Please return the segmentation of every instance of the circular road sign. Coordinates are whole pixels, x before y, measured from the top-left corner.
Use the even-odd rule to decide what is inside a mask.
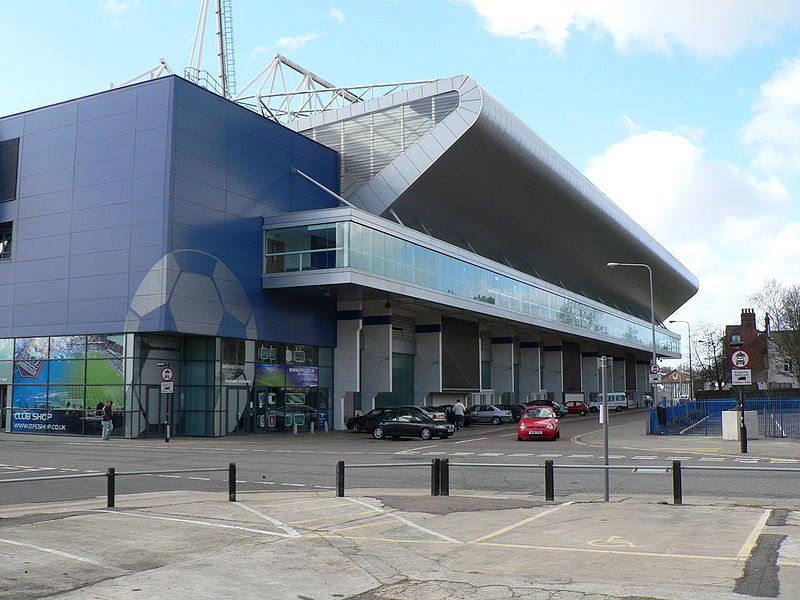
[[[161,374],[162,381],[167,382],[172,381],[174,376],[174,373],[172,369],[168,367],[166,367],[162,369]]]
[[[651,364],[649,368],[651,374],[656,374],[660,373],[660,368],[658,364]]]
[[[744,350],[740,349],[731,353],[730,357],[730,361],[734,368],[740,369],[744,369],[748,367],[750,363],[751,358],[748,352]]]

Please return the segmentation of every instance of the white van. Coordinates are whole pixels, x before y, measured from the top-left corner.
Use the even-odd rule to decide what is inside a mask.
[[[612,410],[619,412],[628,408],[627,398],[625,392],[620,392],[618,393],[607,393],[607,406],[609,411]],[[595,398],[588,403],[591,412],[598,412],[603,403],[603,398],[602,394],[598,394]]]

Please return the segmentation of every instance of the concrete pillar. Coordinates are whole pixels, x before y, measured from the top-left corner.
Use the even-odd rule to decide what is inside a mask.
[[[415,317],[415,334],[416,352],[414,358],[414,404],[419,405],[425,405],[428,394],[433,393],[440,393],[442,389],[442,368],[441,364],[442,342],[442,333],[441,316],[427,313],[417,313]]]
[[[600,392],[600,382],[598,372],[598,359],[600,355],[597,350],[589,350],[581,352],[582,385],[586,402]]]
[[[359,344],[363,315],[360,302],[339,302],[337,306],[337,344],[334,350],[334,393],[333,397],[334,413],[334,421],[333,425],[335,429],[344,429],[346,420],[351,416],[350,411],[346,411],[344,399],[347,393],[360,391],[360,367]]]
[[[613,369],[611,381],[612,383],[612,389],[608,392],[624,392],[626,388],[625,367],[625,359],[624,355],[615,355],[613,358]]]
[[[371,301],[364,303],[364,312],[362,322],[363,346],[361,353],[361,385],[362,407],[365,411],[375,407],[375,396],[379,393],[392,391],[392,337],[390,308],[385,308],[385,301]]]
[[[553,400],[560,401],[563,397],[563,350],[562,343],[560,338],[547,338],[543,341],[542,350],[542,387],[549,393],[553,393]]]
[[[541,381],[541,346],[539,340],[521,340],[519,344],[520,352],[519,382],[520,388],[518,402],[526,402],[528,393],[538,392],[542,390]]]
[[[514,342],[511,330],[495,330],[491,339],[492,357],[491,369],[492,385],[495,391],[495,403],[513,403],[511,392],[514,392]]]

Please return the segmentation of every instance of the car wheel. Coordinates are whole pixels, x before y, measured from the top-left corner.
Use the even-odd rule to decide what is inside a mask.
[[[427,440],[431,439],[432,435],[432,433],[430,429],[426,427],[423,427],[420,432],[420,436],[423,440]]]
[[[495,416],[496,417],[492,417],[491,422],[492,424],[496,425],[500,425],[502,421],[501,420],[500,418]]]
[[[385,437],[385,433],[382,427],[378,426],[373,430],[372,434],[375,439],[381,439]]]
[[[352,428],[352,429],[355,433],[359,433],[363,431],[362,425],[359,423],[355,423]]]
[[[584,416],[588,413],[584,410],[582,410],[579,412],[580,416]]]
[[[555,438],[553,439],[560,439],[560,432],[559,430],[556,434]]]

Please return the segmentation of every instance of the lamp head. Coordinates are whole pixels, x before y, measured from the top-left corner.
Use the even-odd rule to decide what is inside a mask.
[[[616,262],[608,262],[606,266],[609,268],[615,268],[620,266],[620,263]]]

